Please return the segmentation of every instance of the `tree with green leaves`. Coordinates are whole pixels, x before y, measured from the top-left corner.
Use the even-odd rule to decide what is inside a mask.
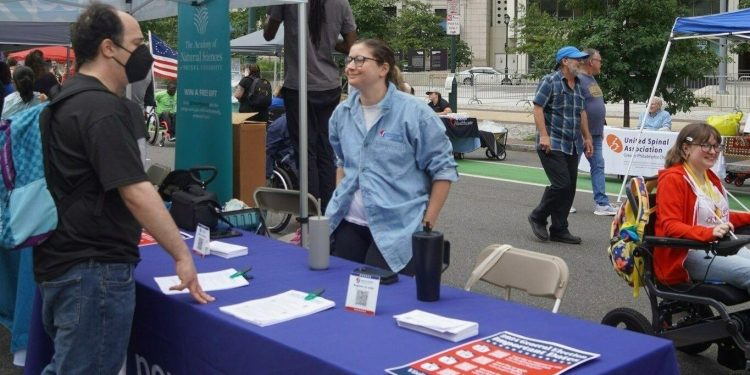
[[[389,41],[394,34],[390,25],[393,21],[393,17],[387,13],[385,8],[395,6],[395,0],[351,0],[350,4],[357,24],[358,30],[357,30],[359,38],[375,38]]]
[[[573,19],[559,20],[540,13],[537,6],[530,6],[524,19],[519,20],[519,51],[529,54],[532,64],[532,73],[538,76],[551,71],[554,66],[555,51],[563,45],[573,45],[582,48],[590,47],[600,50],[604,61],[602,73],[598,80],[608,102],[624,101],[624,125],[629,126],[629,101],[642,102],[647,101],[655,80],[675,18],[684,13],[677,0],[665,0],[657,2],[647,2],[636,0],[624,0],[608,1],[608,6],[601,6],[601,0],[570,0],[569,4],[575,9],[587,9]],[[698,97],[685,85],[685,81],[699,79],[715,70],[719,61],[715,53],[709,49],[701,48],[694,40],[684,40],[673,43],[656,94],[664,98],[670,112],[687,111],[701,103],[710,104],[710,99]]]
[[[145,33],[149,31],[155,34],[172,48],[177,48],[177,37],[178,27],[177,16],[169,17],[139,22],[141,29]],[[230,37],[233,39],[247,34],[248,26],[248,13],[246,9],[231,10],[229,15],[230,19]],[[259,21],[264,19],[266,12],[265,8],[256,8],[256,16]]]
[[[403,0],[402,7],[394,23],[395,34],[393,39],[388,42],[393,49],[404,53],[411,49],[424,52],[425,59],[429,57],[429,50],[433,48],[444,48],[444,39],[445,34],[443,30],[439,25],[441,18],[433,13],[430,5],[416,0]]]

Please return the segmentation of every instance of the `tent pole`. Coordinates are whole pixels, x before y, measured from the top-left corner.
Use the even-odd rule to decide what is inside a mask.
[[[655,94],[658,87],[665,64],[671,47],[672,39],[674,33],[672,32],[666,47],[656,78],[654,85],[647,101],[646,110],[647,112],[650,107],[651,101]],[[617,197],[617,203],[621,202],[622,197],[629,175],[630,171],[635,155],[635,151],[633,150],[626,169],[626,174],[624,175],[622,184]],[[635,144],[637,145],[641,138],[644,130],[646,116],[644,115],[639,125],[639,132]]]
[[[307,205],[308,185],[308,133],[307,91],[306,58],[307,54],[306,50],[308,37],[307,32],[307,26],[306,3],[302,2],[298,4],[298,30],[299,39],[298,50],[299,102],[299,171],[300,205],[301,243],[303,247],[309,248],[309,240],[307,235],[308,203]]]

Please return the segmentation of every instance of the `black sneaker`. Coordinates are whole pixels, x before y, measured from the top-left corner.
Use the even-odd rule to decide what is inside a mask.
[[[547,241],[549,239],[549,235],[547,231],[546,224],[540,223],[533,219],[531,215],[529,215],[528,220],[531,226],[532,231],[536,237],[543,241]]]
[[[582,240],[581,239],[580,237],[572,235],[571,233],[567,232],[566,233],[558,234],[550,234],[549,236],[549,240],[552,241],[565,243],[570,244],[580,244]]]

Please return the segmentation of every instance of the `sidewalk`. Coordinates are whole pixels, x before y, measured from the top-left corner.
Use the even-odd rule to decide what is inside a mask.
[[[510,103],[498,103],[476,104],[459,103],[459,112],[468,113],[471,117],[476,117],[479,122],[486,121],[492,121],[508,128],[508,149],[515,151],[534,151],[534,138],[536,131],[530,106],[522,102],[515,106]],[[708,116],[729,113],[718,109],[714,109],[701,107],[687,113],[678,113],[672,116],[673,120],[672,130],[678,131],[689,123],[706,120]],[[623,127],[623,107],[622,103],[607,104],[607,126]],[[645,103],[630,103],[630,128],[638,127],[638,115],[645,110]]]

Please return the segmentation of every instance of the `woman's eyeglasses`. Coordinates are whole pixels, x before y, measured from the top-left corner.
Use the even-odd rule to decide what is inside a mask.
[[[367,60],[371,60],[376,62],[377,64],[378,60],[376,59],[363,56],[359,55],[361,56],[346,56],[345,59],[345,65],[349,65],[353,60],[355,67],[359,68],[363,66],[363,65]]]
[[[725,150],[725,146],[721,144],[716,144],[702,143],[700,144],[690,143],[690,145],[700,146],[701,151],[706,152],[708,152],[713,149],[714,150],[718,153],[720,153],[724,151]]]

